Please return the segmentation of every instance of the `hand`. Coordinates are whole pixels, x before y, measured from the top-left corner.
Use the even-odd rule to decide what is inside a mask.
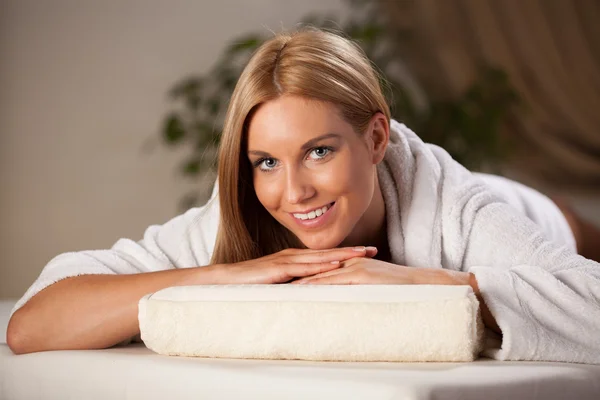
[[[412,284],[468,285],[469,285],[469,273],[440,269],[421,268],[401,266],[373,259],[361,257],[357,257],[348,260],[341,263],[342,267],[338,268],[294,281],[293,284],[330,284],[341,285],[364,284],[393,284],[397,285]]]
[[[373,247],[338,248],[325,250],[297,249],[288,249],[263,257],[238,263],[212,266],[217,270],[215,284],[263,284],[284,283],[296,278],[311,276],[338,269],[344,261],[359,257],[372,257],[376,255],[377,249]]]
[[[364,284],[390,284],[394,285],[415,284],[450,285],[466,285],[471,286],[481,306],[481,312],[484,323],[487,327],[499,334],[502,332],[486,304],[480,292],[475,275],[471,273],[437,268],[427,268],[409,267],[392,264],[372,259],[358,257],[340,263],[341,267],[333,270],[310,276],[291,282],[293,284],[320,284],[341,285]]]

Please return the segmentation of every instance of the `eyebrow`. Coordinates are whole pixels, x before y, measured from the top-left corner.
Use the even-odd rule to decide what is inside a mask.
[[[340,138],[342,135],[335,133],[328,133],[311,139],[301,146],[301,150],[307,150],[315,146],[319,142],[325,139],[332,138]],[[251,154],[266,157],[272,156],[267,152],[255,150],[249,150],[247,154]]]

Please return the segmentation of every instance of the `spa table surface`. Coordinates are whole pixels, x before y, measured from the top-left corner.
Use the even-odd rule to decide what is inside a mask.
[[[600,399],[600,366],[562,363],[532,362],[501,362],[482,358],[472,363],[357,363],[216,359],[173,357],[159,355],[149,350],[142,344],[135,344],[103,350],[42,352],[15,356],[4,342],[6,322],[11,305],[7,302],[0,302],[1,319],[0,354],[0,400],[28,399],[226,399],[466,399]]]

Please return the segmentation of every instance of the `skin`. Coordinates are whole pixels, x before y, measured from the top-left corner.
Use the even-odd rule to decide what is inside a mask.
[[[332,104],[295,96],[282,96],[260,106],[250,122],[248,133],[248,158],[253,168],[253,181],[257,197],[266,210],[280,223],[291,231],[310,249],[328,249],[340,246],[370,245],[382,250],[377,258],[357,257],[340,262],[339,268],[295,280],[294,284],[432,284],[471,285],[480,302],[484,324],[500,334],[500,329],[481,296],[475,277],[472,273],[437,269],[406,267],[390,263],[385,232],[385,206],[377,178],[376,167],[383,159],[389,138],[389,125],[384,115],[376,112],[365,132],[360,135],[344,120],[336,107]],[[331,203],[335,203],[326,222],[316,227],[307,227],[297,222],[292,214],[322,207]]]

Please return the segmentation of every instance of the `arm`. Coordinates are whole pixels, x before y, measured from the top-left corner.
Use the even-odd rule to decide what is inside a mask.
[[[7,344],[16,353],[60,349],[101,348],[111,346],[137,335],[137,302],[144,295],[169,286],[211,282],[213,267],[194,268],[209,263],[218,224],[218,203],[215,198],[204,207],[192,209],[160,226],[155,224],[147,229],[142,240],[138,242],[127,239],[120,239],[111,249],[65,253],[54,258],[46,265],[39,277],[16,304],[7,329]]]
[[[53,284],[35,295],[24,306],[14,313],[9,324],[7,339],[10,348],[18,354],[47,350],[72,349],[95,349],[109,347],[138,334],[138,302],[141,297],[166,287],[187,285],[236,284],[260,284],[283,283],[299,277],[303,277],[338,269],[341,261],[359,257],[369,257],[373,255],[373,249],[363,248],[341,248],[319,251],[303,249],[288,249],[256,259],[233,264],[216,264],[203,267],[187,268],[127,275],[95,275],[70,277]]]
[[[213,283],[214,267],[197,267],[127,275],[89,275],[70,277],[49,286],[34,296],[10,318],[7,333],[7,344],[15,354],[19,354],[50,350],[77,349],[98,349],[110,347],[138,334],[139,330],[137,314],[139,299],[145,295],[170,286],[205,284]]]
[[[539,227],[505,204],[492,203],[478,211],[474,221],[464,261],[465,267],[475,275],[481,294],[503,333],[502,347],[498,349],[488,349],[485,355],[502,360],[541,360],[589,363],[600,364],[600,264],[577,255],[566,246],[561,246],[545,239]]]

